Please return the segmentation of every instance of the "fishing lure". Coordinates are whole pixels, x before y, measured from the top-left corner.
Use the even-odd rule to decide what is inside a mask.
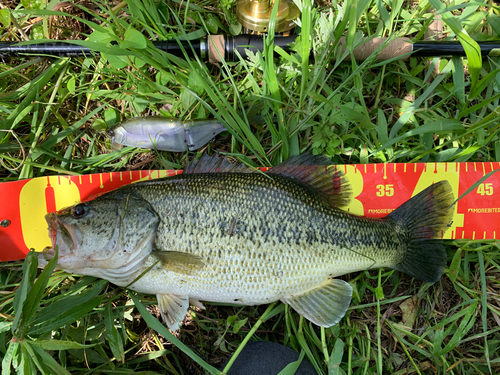
[[[107,132],[112,141],[112,148],[116,148],[116,145],[122,145],[166,151],[181,152],[188,150],[192,151],[200,148],[206,144],[218,134],[228,129],[226,129],[219,120],[198,120],[182,121],[177,119],[152,116],[128,119],[114,126]]]

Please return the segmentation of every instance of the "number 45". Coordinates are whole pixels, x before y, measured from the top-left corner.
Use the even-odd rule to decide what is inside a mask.
[[[489,196],[493,195],[493,184],[491,183],[484,183],[486,184],[481,184],[478,186],[477,193],[484,196],[484,195],[488,195]]]

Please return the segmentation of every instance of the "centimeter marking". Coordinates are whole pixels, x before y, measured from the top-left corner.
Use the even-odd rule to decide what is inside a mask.
[[[449,162],[440,163],[434,162],[436,163],[413,163],[413,171],[414,173],[418,172],[418,167],[423,164],[423,171],[426,172],[429,165],[434,164],[434,171],[437,172],[438,164],[443,164],[446,172],[448,172],[448,168],[449,164],[455,164],[455,172],[459,173],[460,172],[465,173],[469,172],[469,166],[470,162],[458,163],[447,163]],[[482,173],[483,171],[483,176],[486,175],[486,165],[489,163],[491,170],[500,169],[500,162],[494,162],[499,164],[495,169],[493,162],[472,162],[474,168],[474,172],[477,172],[477,163],[481,163]],[[400,168],[403,167],[403,172],[405,173],[409,172],[407,169],[408,164],[402,163],[389,163],[382,166],[385,178],[387,174],[387,164],[393,164],[394,173],[397,173],[398,167]],[[379,164],[363,164],[364,174],[378,173],[377,167]],[[465,166],[465,171],[460,169],[462,164],[466,165]],[[354,165],[343,165],[346,171],[348,166],[356,166]],[[368,167],[372,166],[373,170],[369,172]]]

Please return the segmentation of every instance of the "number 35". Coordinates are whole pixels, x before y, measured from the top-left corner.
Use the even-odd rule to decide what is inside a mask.
[[[381,184],[376,186],[377,191],[376,194],[379,197],[387,196],[390,197],[394,195],[394,189],[393,184],[389,184],[385,185]]]

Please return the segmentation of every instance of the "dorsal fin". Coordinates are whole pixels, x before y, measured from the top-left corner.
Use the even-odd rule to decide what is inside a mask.
[[[269,169],[266,173],[272,175],[277,175],[286,176],[302,183],[316,190],[321,194],[335,207],[342,207],[346,206],[350,203],[352,196],[352,190],[346,176],[332,164],[328,158],[322,155],[302,154],[302,155],[291,157],[280,164]]]
[[[201,158],[192,162],[186,166],[183,173],[185,174],[206,173],[234,172],[247,173],[251,173],[255,171],[244,164],[230,163],[228,159],[219,157],[218,154],[211,156],[205,153],[204,153]]]

